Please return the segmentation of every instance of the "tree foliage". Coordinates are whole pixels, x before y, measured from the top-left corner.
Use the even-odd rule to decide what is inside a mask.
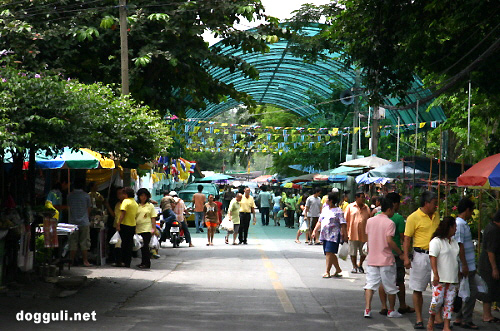
[[[228,1],[213,0],[197,1],[148,1],[131,1],[127,6],[129,29],[128,34],[129,56],[133,64],[130,68],[131,94],[164,114],[168,112],[181,114],[188,108],[201,109],[209,102],[219,102],[229,96],[248,105],[255,105],[250,95],[236,91],[234,86],[218,81],[211,76],[210,70],[216,68],[242,72],[246,77],[257,78],[258,72],[241,58],[222,51],[222,46],[230,46],[242,48],[246,52],[268,52],[268,47],[266,43],[286,34],[277,24],[277,20],[264,15],[264,9],[260,1],[254,0]],[[42,68],[59,70],[69,77],[76,78],[85,83],[101,82],[106,83],[120,83],[120,43],[117,1],[113,0],[96,1],[82,0],[63,1],[59,0],[43,0],[28,2],[9,1],[3,5],[0,20],[0,48],[11,49],[27,70],[38,71]],[[243,18],[250,20],[266,18],[269,24],[259,27],[256,32],[238,31],[233,26]],[[202,36],[206,31],[224,40],[222,45],[210,48]]]
[[[117,158],[141,161],[148,161],[162,153],[169,144],[169,140],[166,127],[161,117],[154,111],[130,98],[117,96],[110,87],[99,84],[86,85],[73,80],[67,81],[56,75],[36,74],[6,67],[0,69],[0,121],[3,125],[0,135],[3,149],[24,153],[28,148],[32,151],[43,150],[50,154],[56,152],[66,146],[77,149],[83,147],[110,154]]]
[[[339,52],[341,58],[347,66],[355,66],[362,71],[362,83],[369,92],[370,103],[377,106],[383,103],[384,97],[390,95],[404,97],[410,88],[415,74],[424,77],[431,75],[442,75],[444,79],[428,81],[428,86],[441,93],[472,77],[486,93],[498,94],[499,86],[498,73],[500,68],[497,59],[500,44],[498,24],[500,17],[498,6],[494,1],[456,0],[399,1],[339,0],[323,6],[304,5],[296,14],[290,25],[297,31],[312,21],[326,20],[322,31],[317,37],[309,38],[305,35],[296,39],[295,52],[312,61],[327,56],[323,51]]]

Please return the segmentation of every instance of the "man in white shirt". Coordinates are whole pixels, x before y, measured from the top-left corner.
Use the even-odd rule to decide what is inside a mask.
[[[472,317],[474,310],[476,299],[478,294],[477,285],[475,282],[476,266],[475,259],[475,251],[470,228],[467,222],[472,216],[474,208],[474,202],[467,198],[462,198],[458,204],[458,212],[459,214],[456,219],[457,230],[456,228],[455,239],[459,245],[460,270],[463,276],[464,277],[468,277],[470,292],[470,296],[463,303],[462,308],[456,315],[455,324],[467,329],[477,329],[477,327],[472,321]]]
[[[306,201],[305,205],[304,218],[310,226],[308,232],[309,230],[309,238],[311,235],[311,229],[315,229],[317,223],[322,210],[321,200],[319,197],[321,194],[321,188],[316,188],[313,195],[309,196]],[[314,237],[316,245],[320,245],[319,238],[319,229]],[[309,246],[313,244],[312,239],[309,243]]]

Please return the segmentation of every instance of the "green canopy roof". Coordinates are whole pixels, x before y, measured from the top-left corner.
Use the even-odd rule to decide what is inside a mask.
[[[227,46],[220,42],[212,46],[220,49],[222,54],[239,57],[255,67],[260,73],[259,80],[254,80],[246,77],[239,72],[231,73],[229,69],[213,68],[210,72],[212,76],[222,82],[233,86],[239,91],[249,93],[258,104],[272,104],[285,109],[289,109],[298,115],[311,120],[320,112],[310,101],[311,92],[329,101],[333,92],[332,86],[341,86],[346,89],[354,87],[355,73],[354,68],[347,68],[339,59],[340,53],[328,54],[331,60],[312,63],[306,63],[300,58],[293,55],[289,49],[289,41],[282,40],[269,45],[270,51],[264,54],[258,53],[247,53],[242,50]],[[209,103],[206,109],[200,110],[191,109],[186,112],[187,118],[208,119],[238,106],[242,103],[230,98],[226,102],[217,103]],[[431,94],[429,90],[422,88],[422,83],[416,76],[411,91],[404,100],[393,98],[386,98],[386,104],[395,106],[402,100],[406,105]],[[428,112],[424,111],[429,104],[420,105],[419,114],[419,122],[444,121],[446,117],[440,107],[434,107]],[[397,125],[397,112],[401,118],[401,124],[415,123],[415,109],[400,111],[388,110],[385,116]],[[312,36],[317,34],[322,30],[318,24],[313,24],[303,32]]]

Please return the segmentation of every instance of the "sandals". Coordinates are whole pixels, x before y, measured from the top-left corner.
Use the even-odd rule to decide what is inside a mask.
[[[339,272],[335,272],[335,274],[331,277],[337,278],[341,278],[342,276],[341,272],[343,271]]]
[[[479,329],[479,327],[473,323],[471,322],[467,323],[456,323],[458,324],[453,323],[453,325],[455,325],[459,326],[464,329],[471,329],[475,330]]]
[[[405,307],[407,308],[399,308],[398,311],[400,314],[413,313],[415,312],[415,309],[409,306]]]
[[[420,322],[416,322],[414,326],[414,329],[425,329],[423,322],[422,321]]]
[[[488,323],[500,323],[500,319],[499,319],[496,317],[495,317],[492,319],[487,321],[483,320],[483,322]]]
[[[325,273],[322,277],[322,278],[327,279],[327,278],[331,278],[331,275],[327,273]]]
[[[300,244],[301,242],[299,240],[295,240],[295,243]]]

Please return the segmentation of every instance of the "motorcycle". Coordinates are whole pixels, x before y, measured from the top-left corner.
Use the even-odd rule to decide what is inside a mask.
[[[171,226],[170,229],[170,241],[173,245],[174,248],[177,248],[185,239],[184,235],[184,231],[181,226],[180,222],[176,221],[174,221]]]

